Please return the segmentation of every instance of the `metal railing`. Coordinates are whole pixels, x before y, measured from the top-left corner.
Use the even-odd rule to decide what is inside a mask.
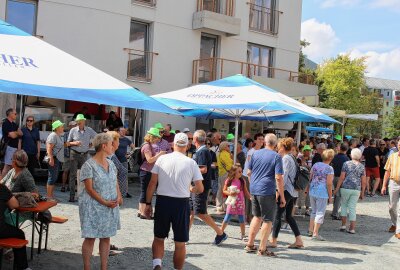
[[[132,0],[132,3],[135,3],[145,5],[152,7],[155,7],[156,5],[156,0]]]
[[[251,3],[247,3],[250,5],[249,25],[249,29],[255,31],[261,32],[274,35],[278,35],[279,23],[279,16],[282,12]]]
[[[197,11],[201,11],[205,10],[213,12],[222,14],[233,17],[234,15],[234,9],[235,1],[233,0],[197,0]]]
[[[153,74],[152,70],[153,68],[153,64],[154,56],[159,54],[153,52],[133,49],[127,48],[123,49],[128,52],[127,75],[127,80],[134,80],[148,82],[152,81]]]
[[[198,59],[193,61],[192,83],[194,84],[203,83],[219,79],[236,74],[242,74],[250,78],[257,76],[280,79],[300,83],[314,85],[314,76],[312,75],[265,66],[258,65],[250,63],[220,58],[209,58],[207,59]]]

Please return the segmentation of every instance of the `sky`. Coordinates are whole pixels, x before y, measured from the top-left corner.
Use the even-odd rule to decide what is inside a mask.
[[[304,51],[307,56],[316,63],[322,63],[324,59],[328,59],[337,55],[348,53],[352,58],[356,57],[367,56],[367,76],[396,80],[400,80],[400,0],[303,0],[302,23],[301,37],[311,43]]]

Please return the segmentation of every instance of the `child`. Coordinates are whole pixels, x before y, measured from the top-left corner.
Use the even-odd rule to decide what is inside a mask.
[[[227,206],[226,214],[223,222],[221,226],[221,230],[224,231],[226,228],[233,214],[234,215],[238,215],[241,231],[241,240],[245,240],[245,196],[250,200],[250,194],[247,189],[244,179],[242,177],[242,168],[238,165],[233,165],[228,174],[228,177],[225,183],[223,190],[224,195],[229,196],[237,196],[236,204],[234,208],[230,205]],[[230,193],[227,188],[231,186],[236,186],[240,193]]]

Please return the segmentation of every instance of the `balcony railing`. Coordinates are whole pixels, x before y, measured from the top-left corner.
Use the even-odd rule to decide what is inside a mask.
[[[135,3],[148,6],[153,7],[157,6],[156,5],[156,0],[132,0],[132,3]]]
[[[248,3],[250,6],[249,25],[249,29],[251,30],[269,34],[274,35],[278,35],[279,23],[279,16],[281,12],[276,10],[272,10],[272,9],[257,5],[256,4]]]
[[[205,10],[230,16],[232,17],[234,14],[234,0],[197,0],[197,11],[201,11]]]
[[[258,65],[246,62],[217,58],[210,58],[208,59],[199,59],[193,61],[193,66],[192,83],[194,84],[203,83],[219,79],[236,74],[242,74],[250,78],[257,76],[286,80],[300,83],[314,85],[314,76],[302,73],[291,71],[265,66]]]
[[[158,55],[158,53],[133,49],[125,48],[124,50],[128,52],[127,75],[127,79],[130,80],[140,81],[147,82],[151,82],[152,80],[153,74],[152,70],[153,66],[153,59],[155,55]]]

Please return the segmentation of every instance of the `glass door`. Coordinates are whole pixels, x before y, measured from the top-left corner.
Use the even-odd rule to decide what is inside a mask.
[[[200,51],[199,75],[199,83],[209,82],[216,79],[216,73],[217,58],[216,60],[217,53],[218,37],[216,36],[206,34],[202,34],[201,38]]]

